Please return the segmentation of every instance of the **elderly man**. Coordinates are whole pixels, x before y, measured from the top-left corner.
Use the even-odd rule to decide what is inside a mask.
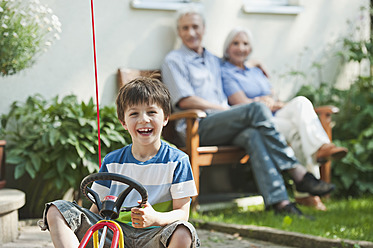
[[[200,145],[222,145],[233,144],[244,148],[250,156],[250,160],[258,188],[263,197],[267,209],[272,208],[278,213],[302,215],[301,211],[289,201],[281,171],[287,171],[295,183],[297,190],[301,192],[307,192],[313,195],[323,195],[332,191],[335,186],[317,179],[304,168],[295,158],[293,150],[287,146],[285,139],[275,130],[270,110],[262,103],[256,102],[235,107],[229,107],[227,100],[223,93],[219,58],[213,55],[202,46],[202,41],[205,31],[205,22],[203,16],[199,10],[192,7],[179,11],[177,22],[177,32],[183,43],[179,49],[170,52],[166,57],[162,66],[162,75],[163,81],[169,89],[171,93],[173,107],[177,110],[184,109],[201,109],[207,113],[207,117],[199,122]]]

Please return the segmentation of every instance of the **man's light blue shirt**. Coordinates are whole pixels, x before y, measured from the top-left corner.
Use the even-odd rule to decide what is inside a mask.
[[[221,76],[220,59],[204,49],[202,55],[199,54],[183,45],[182,45],[180,49],[172,51],[166,56],[162,66],[162,80],[167,86],[171,94],[172,102],[173,106],[177,108],[177,103],[183,98],[190,96],[198,96],[212,103],[227,106],[227,99],[223,91]]]

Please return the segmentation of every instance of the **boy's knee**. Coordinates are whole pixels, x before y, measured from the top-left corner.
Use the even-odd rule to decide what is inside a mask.
[[[187,227],[183,225],[179,225],[175,230],[172,235],[169,242],[170,246],[168,247],[173,247],[172,244],[178,244],[177,248],[178,247],[191,247],[192,241],[192,236],[190,231]]]
[[[48,210],[46,214],[47,223],[50,225],[53,225],[58,219],[63,218],[62,215],[56,206],[52,205],[48,208]]]

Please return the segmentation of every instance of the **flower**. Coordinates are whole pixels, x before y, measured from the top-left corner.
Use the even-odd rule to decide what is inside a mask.
[[[0,0],[0,74],[2,76],[12,75],[33,65],[39,55],[46,51],[53,45],[54,41],[60,38],[59,33],[61,33],[61,24],[57,16],[53,14],[52,9],[45,5],[41,4],[39,0],[22,1],[6,0]]]

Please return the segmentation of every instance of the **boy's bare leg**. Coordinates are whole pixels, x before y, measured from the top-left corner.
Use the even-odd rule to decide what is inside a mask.
[[[192,241],[191,233],[190,232],[188,228],[183,225],[179,225],[175,230],[170,239],[169,246],[168,245],[169,248],[178,247],[191,247]]]
[[[47,214],[47,219],[50,233],[51,237],[53,243],[56,248],[69,248],[78,247],[79,245],[79,241],[72,230],[70,228],[67,224],[65,220],[58,209],[53,205],[49,207]]]

